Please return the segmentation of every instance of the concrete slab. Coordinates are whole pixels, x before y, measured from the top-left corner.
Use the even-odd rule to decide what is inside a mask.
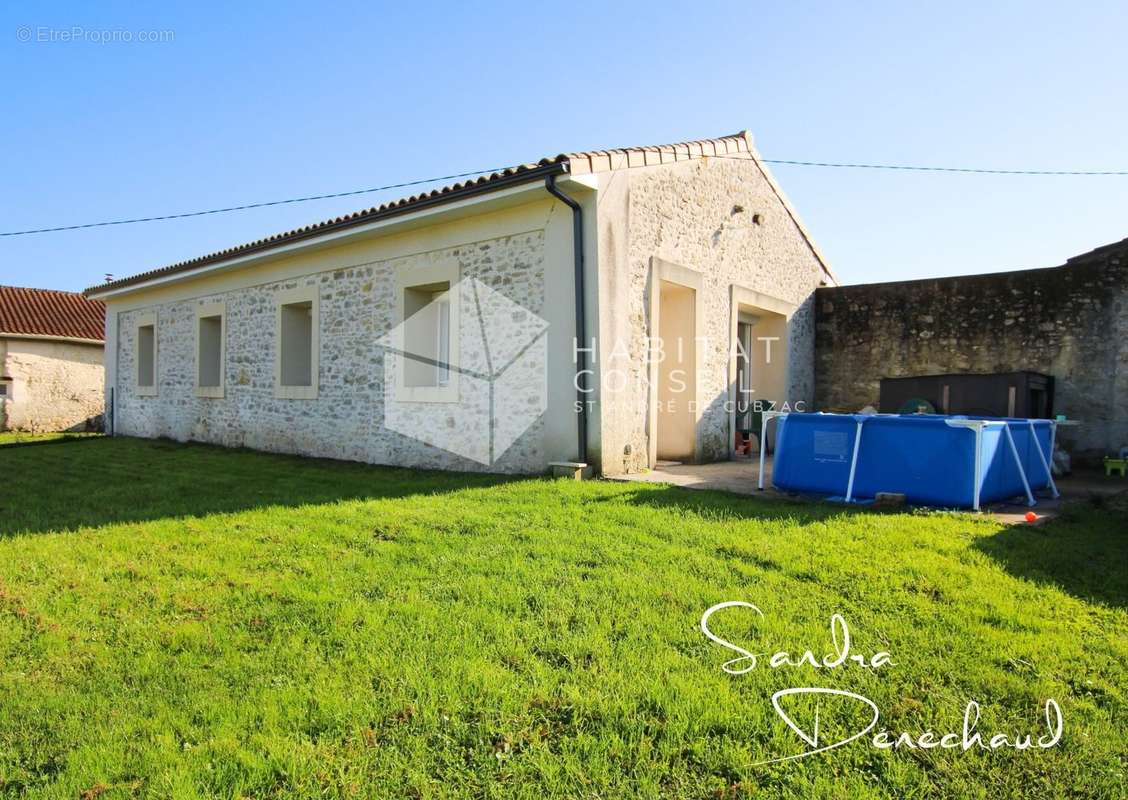
[[[730,461],[701,464],[678,464],[659,462],[659,466],[649,472],[615,476],[611,479],[624,481],[671,484],[687,488],[716,490],[744,494],[779,498],[787,496],[771,488],[771,457],[766,459],[765,490],[761,493],[757,488],[759,473],[759,456],[752,459],[741,458]]]
[[[1025,518],[1026,512],[1033,512],[1037,518],[1034,524],[1042,524],[1056,517],[1064,503],[1088,500],[1094,497],[1111,497],[1128,492],[1128,480],[1117,477],[1107,477],[1100,471],[1076,471],[1069,476],[1056,479],[1061,498],[1050,498],[1048,492],[1036,492],[1037,505],[1029,508],[1025,502],[1011,502],[994,504],[984,510],[1004,524],[1029,524]]]
[[[771,487],[771,457],[765,461],[765,488],[762,492],[757,489],[759,474],[759,461],[757,457],[749,459],[739,458],[730,461],[701,464],[684,464],[662,463],[655,469],[645,473],[615,476],[610,479],[622,481],[669,484],[692,489],[718,490],[755,497],[815,502],[822,502],[816,498],[805,498],[792,494],[779,492]],[[1032,510],[1037,518],[1034,524],[1042,524],[1056,517],[1065,502],[1089,499],[1094,496],[1111,497],[1128,491],[1128,480],[1117,477],[1106,477],[1102,472],[1084,471],[1056,480],[1062,497],[1056,499],[1049,497],[1049,492],[1037,492],[1038,505],[1029,509],[1024,502],[997,503],[985,508],[983,512],[1006,524],[1029,524],[1024,516]]]

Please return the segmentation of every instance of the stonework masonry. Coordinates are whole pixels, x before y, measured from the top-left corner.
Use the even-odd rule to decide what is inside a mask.
[[[730,293],[734,285],[769,295],[796,307],[788,323],[788,401],[812,402],[814,391],[813,359],[814,343],[813,291],[823,281],[831,281],[766,177],[751,159],[700,159],[656,168],[611,172],[601,192],[599,217],[600,293],[599,301],[601,362],[606,368],[629,371],[628,387],[601,401],[601,455],[604,474],[630,473],[648,467],[646,356],[650,331],[648,282],[654,256],[702,274],[705,353],[698,375],[702,412],[698,427],[699,461],[724,460],[731,451],[728,409],[732,310]],[[629,363],[616,362],[610,352],[619,344],[630,352]]]
[[[574,346],[575,319],[574,248],[571,212],[536,182],[460,207],[455,204],[430,219],[389,220],[385,228],[351,234],[345,240],[246,257],[250,262],[202,268],[198,274],[155,276],[147,286],[107,288],[107,340],[116,351],[107,366],[115,432],[412,467],[542,474],[552,462],[578,458]],[[583,207],[587,336],[597,341],[586,460],[596,471],[611,475],[653,467],[655,440],[648,349],[653,332],[655,264],[695,284],[695,335],[705,343],[696,364],[695,459],[703,461],[726,459],[731,451],[732,340],[738,316],[735,297],[753,298],[774,317],[762,330],[779,332],[783,341],[763,386],[773,401],[812,403],[814,391],[814,289],[833,281],[772,180],[751,154],[751,141],[742,134],[692,157],[688,144],[681,159],[656,149],[620,156],[615,168],[569,178],[558,184]],[[385,408],[385,390],[397,376],[386,368],[383,341],[399,324],[403,273],[433,274],[455,260],[460,280],[475,279],[545,322],[545,387],[535,387],[532,374],[516,370],[506,378],[522,392],[516,402],[547,408],[492,464],[450,452],[440,443],[465,435],[470,419],[489,418],[482,406],[456,419],[453,407],[435,401],[421,411],[433,415],[434,438],[404,435],[395,404]],[[313,399],[278,398],[275,383],[277,306],[313,286],[318,300],[318,390]],[[201,306],[224,309],[225,345],[223,396],[202,397],[195,387],[197,317]],[[155,319],[157,337],[157,392],[137,390],[137,328]],[[464,313],[457,324],[462,344],[481,340],[468,327],[475,319]],[[620,388],[609,392],[600,381],[609,369],[621,373]],[[482,354],[462,351],[462,363],[482,373]],[[528,320],[514,318],[510,326],[514,341]],[[498,420],[506,445],[515,426]]]
[[[33,431],[38,432],[98,429],[103,408],[103,347],[101,343],[93,343],[26,338],[0,338],[0,362],[8,393],[0,402],[0,429]]]
[[[536,421],[491,467],[466,459],[384,427],[385,350],[377,342],[397,324],[397,273],[420,265],[456,261],[462,278],[474,278],[533,313],[540,314],[544,306],[544,231],[532,231],[235,290],[120,312],[117,323],[119,356],[114,405],[116,434],[200,441],[270,451],[425,468],[522,473],[542,471],[546,465],[542,444],[543,419]],[[320,320],[319,395],[314,399],[286,399],[274,397],[276,293],[305,286],[317,286]],[[194,390],[196,305],[225,301],[227,334],[224,397],[197,397]],[[136,390],[136,324],[139,314],[156,313],[158,347],[156,396],[139,396]],[[458,437],[461,424],[451,407],[432,403],[424,412],[434,415],[433,427]]]
[[[439,207],[368,222],[374,229],[325,230],[326,241],[292,242],[272,253],[251,253],[227,266],[217,261],[197,274],[152,274],[149,285],[107,287],[107,388],[113,392],[114,432],[413,467],[516,473],[543,473],[551,462],[577,458],[574,341],[575,294],[571,213],[536,181]],[[578,172],[559,183],[583,208],[587,337],[594,340],[587,462],[607,476],[654,467],[657,423],[672,422],[686,432],[687,419],[656,411],[650,346],[665,323],[689,325],[684,306],[675,304],[662,320],[661,285],[675,298],[692,289],[696,407],[689,432],[695,461],[726,460],[733,446],[734,338],[740,322],[782,339],[774,364],[753,364],[746,372],[764,399],[808,410],[852,411],[877,402],[881,378],[942,373],[1037,371],[1056,378],[1055,410],[1083,423],[1062,431],[1061,441],[1084,459],[1128,444],[1125,399],[1128,395],[1128,240],[1092,251],[1058,268],[840,288],[769,174],[756,160],[750,138],[743,134],[721,140],[574,156]],[[385,395],[396,374],[386,367],[384,340],[399,324],[403,273],[433,274],[453,261],[460,279],[473,278],[523,309],[510,321],[508,338],[516,341],[529,313],[543,319],[546,383],[541,389],[531,372],[516,370],[506,379],[520,388],[519,404],[546,409],[522,434],[503,424],[508,450],[489,465],[441,446],[473,425],[457,406],[434,400],[419,411],[433,416],[433,436],[406,435]],[[312,399],[278,398],[274,375],[278,297],[313,287],[319,302],[318,389]],[[226,335],[222,397],[201,397],[195,386],[197,308],[224,308]],[[137,323],[154,318],[157,332],[157,390],[153,396],[137,391]],[[472,315],[463,315],[456,326],[463,343],[478,341]],[[461,353],[463,363],[481,373],[492,369],[482,352]],[[490,409],[478,402],[468,417],[488,420]]]
[[[938,279],[823,288],[816,294],[816,408],[825,411],[855,411],[878,401],[880,378],[951,373],[985,373],[1030,370],[1055,377],[1054,412],[1082,422],[1078,427],[1063,427],[1059,434],[1064,446],[1083,461],[1092,460],[1128,444],[1128,244],[1127,240],[1076,257],[1060,267]]]

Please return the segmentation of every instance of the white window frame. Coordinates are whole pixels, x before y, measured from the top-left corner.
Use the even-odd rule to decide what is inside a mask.
[[[197,305],[195,320],[195,343],[196,365],[194,382],[195,386],[195,396],[205,398],[223,398],[225,391],[226,365],[226,306],[224,301]],[[220,317],[219,368],[219,384],[215,386],[201,386],[199,382],[201,353],[200,330],[200,320],[213,317]]]
[[[275,295],[275,338],[274,373],[275,397],[283,399],[317,399],[319,391],[319,352],[320,348],[319,321],[319,286],[313,285],[278,291]],[[310,385],[283,385],[282,380],[282,314],[284,305],[309,302],[311,307],[311,322]]]
[[[159,382],[159,330],[157,313],[153,311],[138,313],[133,327],[134,341],[134,358],[135,362],[134,375],[134,385],[135,391],[138,396],[154,397],[158,395]],[[145,386],[141,384],[140,329],[149,326],[153,327],[153,342],[152,365],[153,382],[151,386]]]
[[[397,304],[396,319],[392,337],[395,363],[397,401],[436,403],[459,403],[459,373],[457,366],[460,361],[460,293],[457,288],[460,278],[459,265],[455,260],[426,265],[403,266],[397,271],[396,300]],[[413,386],[406,383],[405,345],[404,341],[406,294],[409,290],[447,283],[449,342],[450,367],[445,385],[425,386]]]

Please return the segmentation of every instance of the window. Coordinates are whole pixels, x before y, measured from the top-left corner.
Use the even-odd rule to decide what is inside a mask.
[[[424,402],[458,402],[458,342],[457,263],[403,269],[400,275],[400,325],[398,330],[399,370],[397,385],[397,399]]]
[[[412,387],[447,387],[450,381],[450,307],[449,284],[405,288],[404,308],[406,318],[404,324],[405,354],[405,385]]]
[[[317,286],[312,286],[280,292],[277,299],[276,354],[275,376],[277,397],[296,399],[312,399],[317,397],[318,389],[319,315]]]
[[[224,396],[225,346],[225,304],[220,302],[197,306],[196,354],[197,358],[196,395],[202,397],[220,398]]]
[[[136,373],[136,393],[140,396],[157,396],[157,374],[158,342],[156,330],[156,313],[149,312],[139,316],[137,321],[135,343]]]

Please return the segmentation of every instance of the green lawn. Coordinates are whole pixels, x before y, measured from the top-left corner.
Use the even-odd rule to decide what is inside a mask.
[[[0,446],[11,445],[62,441],[100,436],[102,434],[74,432],[50,432],[36,433],[21,431],[0,431]]]
[[[0,793],[14,797],[497,797],[560,798],[915,797],[1123,797],[1128,746],[1128,549],[1124,507],[1079,507],[1049,526],[1010,528],[967,515],[866,513],[638,484],[517,480],[416,472],[128,439],[94,439],[0,451]],[[797,761],[754,766],[805,747],[770,707],[777,689],[819,686],[859,692],[880,707],[879,730],[959,732],[968,699],[983,704],[979,731],[1044,734],[1043,702],[1056,698],[1065,719],[1061,743],[1043,751],[877,750],[865,739]],[[849,622],[852,652],[889,651],[895,664],[878,669],[758,668],[740,677],[720,671],[734,653],[706,639],[697,627],[703,610],[726,599],[753,601],[765,616],[727,611],[712,618],[714,631],[756,652],[831,650],[828,620],[837,611]],[[823,707],[823,730],[852,726],[850,707]]]

